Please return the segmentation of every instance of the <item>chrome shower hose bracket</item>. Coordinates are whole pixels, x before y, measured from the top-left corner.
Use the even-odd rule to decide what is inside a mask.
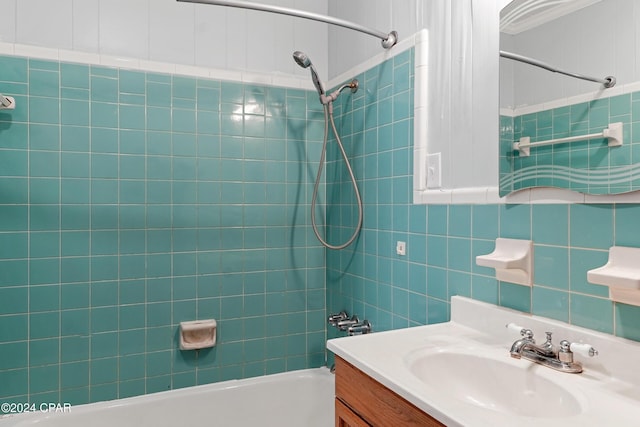
[[[357,92],[359,88],[359,82],[357,79],[353,79],[349,85],[349,87],[351,91],[352,94]]]

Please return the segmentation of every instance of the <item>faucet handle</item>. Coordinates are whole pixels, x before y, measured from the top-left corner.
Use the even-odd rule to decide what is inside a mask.
[[[362,323],[357,323],[353,325],[348,327],[347,331],[349,336],[360,335],[367,334],[371,332],[372,327],[369,321],[365,319]]]
[[[328,318],[328,323],[333,326],[336,327],[340,321],[343,321],[348,319],[348,314],[344,311],[339,312],[341,313],[331,314]]]
[[[558,357],[561,362],[569,363],[573,363],[573,353],[577,353],[587,357],[592,357],[598,355],[598,351],[593,348],[590,344],[572,343],[566,340],[562,340],[560,344],[560,350],[558,353]]]
[[[532,330],[530,329],[522,329],[520,333],[524,338],[528,339],[533,340],[534,334]]]
[[[360,321],[357,315],[353,315],[350,319],[346,319],[338,322],[337,324],[337,328],[341,331],[347,331],[349,327],[356,325],[360,323]]]
[[[514,323],[509,323],[505,325],[505,327],[510,330],[518,333],[522,336],[527,339],[532,340],[534,335],[531,329],[525,328],[521,326]]]
[[[514,323],[509,323],[505,325],[506,328],[514,332],[520,333],[525,329],[521,326]]]
[[[598,351],[591,346],[590,344],[584,343],[571,343],[569,348],[572,352],[580,354],[587,357],[592,357],[598,355]]]

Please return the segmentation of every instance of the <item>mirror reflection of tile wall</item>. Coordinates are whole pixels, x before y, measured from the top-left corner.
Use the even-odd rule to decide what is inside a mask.
[[[589,194],[619,194],[640,189],[640,91],[613,97],[509,117],[503,114],[500,119],[501,129],[500,189],[502,195],[515,191],[532,187],[549,186],[568,189]],[[623,145],[619,147],[609,147],[606,137],[532,148],[529,156],[521,156],[517,150],[513,150],[513,143],[519,141],[521,137],[530,137],[532,143],[553,139],[597,133],[617,122],[623,122]]]

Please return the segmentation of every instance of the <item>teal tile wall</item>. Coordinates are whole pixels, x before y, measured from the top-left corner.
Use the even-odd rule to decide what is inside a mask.
[[[537,205],[413,205],[410,200],[412,155],[410,140],[411,118],[405,115],[407,104],[393,102],[404,96],[411,74],[403,66],[411,63],[410,57],[400,55],[364,73],[365,93],[343,98],[337,121],[343,124],[342,133],[354,164],[365,207],[364,225],[358,241],[342,252],[329,252],[327,260],[327,307],[332,313],[344,310],[371,321],[375,330],[380,331],[447,321],[450,317],[450,297],[460,295],[632,339],[639,340],[640,308],[611,302],[608,298],[608,288],[586,282],[586,271],[606,264],[609,247],[613,245],[640,246],[640,205],[589,205],[571,204]],[[492,251],[497,237],[532,239],[534,243],[534,286],[530,288],[496,280],[494,270],[475,265],[475,257]],[[341,162],[334,151],[331,159],[336,179],[327,181],[327,193],[341,209],[330,208],[328,216],[329,234],[337,239],[349,233],[356,220],[354,200]],[[407,242],[407,256],[396,256],[395,243],[399,240]],[[328,336],[343,335],[329,327]],[[380,115],[379,111],[390,111],[389,115]]]
[[[426,252],[426,218],[410,217],[411,177],[413,127],[413,48],[392,58],[356,77],[361,84],[356,94],[343,93],[335,104],[336,122],[356,176],[364,204],[364,224],[357,241],[345,250],[327,252],[327,273],[328,307],[332,310],[342,306],[359,315],[376,321],[375,329],[380,330],[409,325],[407,321],[394,313],[416,312],[416,316],[423,318],[426,312],[420,312],[414,304],[409,304],[410,287],[416,271],[409,268],[409,263],[394,259],[396,240],[408,241],[408,246],[422,242],[424,256]],[[327,211],[328,237],[330,242],[343,242],[350,236],[357,219],[357,207],[348,174],[333,139],[330,143],[327,173],[327,198],[330,206]],[[374,301],[375,313],[365,311],[363,306],[352,306],[351,302]],[[408,230],[414,225],[421,231],[409,239]],[[346,295],[353,297],[348,302],[341,299]],[[420,256],[420,252],[410,253],[411,258]]]
[[[501,180],[511,177],[515,179],[501,182],[501,194],[537,186],[553,186],[593,194],[623,193],[640,189],[640,182],[635,178],[636,166],[640,161],[640,91],[513,117],[501,116],[500,175]],[[564,144],[546,146],[532,149],[529,157],[522,157],[511,149],[512,144],[524,136],[529,136],[532,143],[551,139],[599,133],[611,123],[623,122],[623,146],[608,148],[606,139],[600,138]],[[526,169],[545,167],[545,173],[525,174]],[[574,171],[572,176],[566,172],[569,168]]]
[[[85,403],[320,365],[325,361],[325,255],[308,226],[313,173],[322,143],[322,111],[313,92],[14,57],[0,57],[0,92],[16,97],[17,109],[0,113],[0,401]],[[178,322],[206,318],[218,319],[218,345],[209,351],[183,352],[178,349]]]

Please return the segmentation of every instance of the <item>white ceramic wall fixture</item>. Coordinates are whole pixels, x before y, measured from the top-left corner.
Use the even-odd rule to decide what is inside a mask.
[[[213,319],[204,320],[180,322],[180,350],[196,350],[214,347],[216,344],[217,332],[217,322]]]
[[[640,248],[615,246],[610,248],[608,262],[602,267],[591,270],[587,272],[587,280],[591,283],[608,286],[611,300],[633,305],[640,306],[640,266],[637,264],[640,259]]]
[[[491,254],[476,256],[476,264],[480,266],[494,268],[496,272],[496,277],[498,280],[527,286],[532,286],[533,282],[533,242],[530,240],[524,240],[504,238],[496,238],[495,250]]]

